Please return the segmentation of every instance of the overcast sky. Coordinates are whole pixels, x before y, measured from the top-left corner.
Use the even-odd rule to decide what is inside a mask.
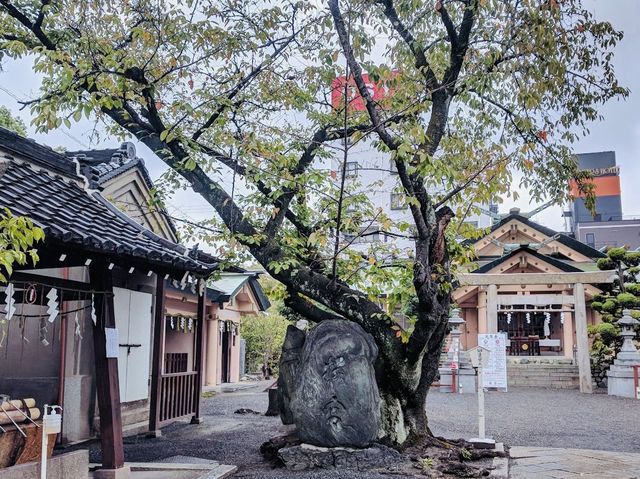
[[[614,63],[620,84],[632,90],[627,100],[610,102],[601,109],[605,120],[591,125],[590,135],[574,145],[576,153],[604,151],[616,151],[616,159],[621,171],[622,203],[624,217],[640,217],[640,188],[636,185],[640,179],[640,162],[636,161],[640,149],[640,60],[640,34],[637,29],[640,18],[640,0],[585,0],[584,4],[595,13],[597,19],[610,21],[615,28],[624,32],[625,36],[616,49]],[[0,73],[0,104],[4,104],[29,124],[30,120],[28,110],[19,111],[18,100],[34,97],[37,92],[38,82],[30,68],[30,61],[4,61]],[[92,123],[73,124],[71,130],[64,128],[44,134],[36,134],[30,129],[30,136],[39,142],[53,147],[63,146],[70,150],[93,148],[114,148],[118,141],[104,141],[97,143],[91,141]],[[202,200],[193,201],[193,196],[180,192],[170,203],[169,209],[174,215],[194,219],[205,218],[212,209]],[[536,221],[558,230],[564,230],[564,220],[560,217],[561,208],[550,208],[535,217]],[[159,177],[165,165],[142,144],[137,144],[139,156],[144,158],[153,178]],[[537,205],[530,205],[525,195],[515,204],[525,211],[532,209]],[[506,212],[514,203],[508,200],[501,207],[501,212]]]

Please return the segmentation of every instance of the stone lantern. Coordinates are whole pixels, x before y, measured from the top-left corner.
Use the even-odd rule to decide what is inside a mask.
[[[622,347],[608,373],[608,394],[618,396],[635,398],[636,394],[634,378],[634,370],[633,366],[640,366],[640,354],[634,345],[633,340],[635,333],[633,328],[640,323],[640,322],[632,317],[629,309],[623,310],[623,317],[616,323],[622,330],[621,335],[624,339]]]
[[[467,323],[460,315],[460,309],[454,309],[448,322],[451,328],[450,334],[451,338],[451,344],[445,361],[439,369],[440,377],[440,392],[446,392],[467,393],[475,393],[475,371],[470,365],[467,353],[461,346],[460,337],[462,335],[461,326]],[[451,386],[455,384],[455,389]]]

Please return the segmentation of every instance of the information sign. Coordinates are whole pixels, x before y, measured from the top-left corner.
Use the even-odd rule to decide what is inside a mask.
[[[488,363],[483,369],[482,384],[484,388],[507,388],[506,353],[506,343],[507,337],[506,333],[493,333],[489,334],[478,334],[478,345],[487,349],[490,351]]]

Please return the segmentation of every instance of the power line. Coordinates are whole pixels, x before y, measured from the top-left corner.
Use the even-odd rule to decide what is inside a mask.
[[[80,140],[70,133],[63,129],[59,129],[60,132],[86,149],[90,149],[91,147]],[[25,100],[21,99],[14,93],[5,87],[0,84],[0,90],[4,91],[7,94],[15,100],[20,103],[25,103]]]

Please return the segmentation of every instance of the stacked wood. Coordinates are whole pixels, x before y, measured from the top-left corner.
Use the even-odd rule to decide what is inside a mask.
[[[25,414],[34,421],[39,418],[41,413],[39,409],[35,407],[35,399],[31,398],[28,398],[23,400],[14,400],[2,402],[0,405],[0,426],[9,425],[8,424],[29,422]]]

